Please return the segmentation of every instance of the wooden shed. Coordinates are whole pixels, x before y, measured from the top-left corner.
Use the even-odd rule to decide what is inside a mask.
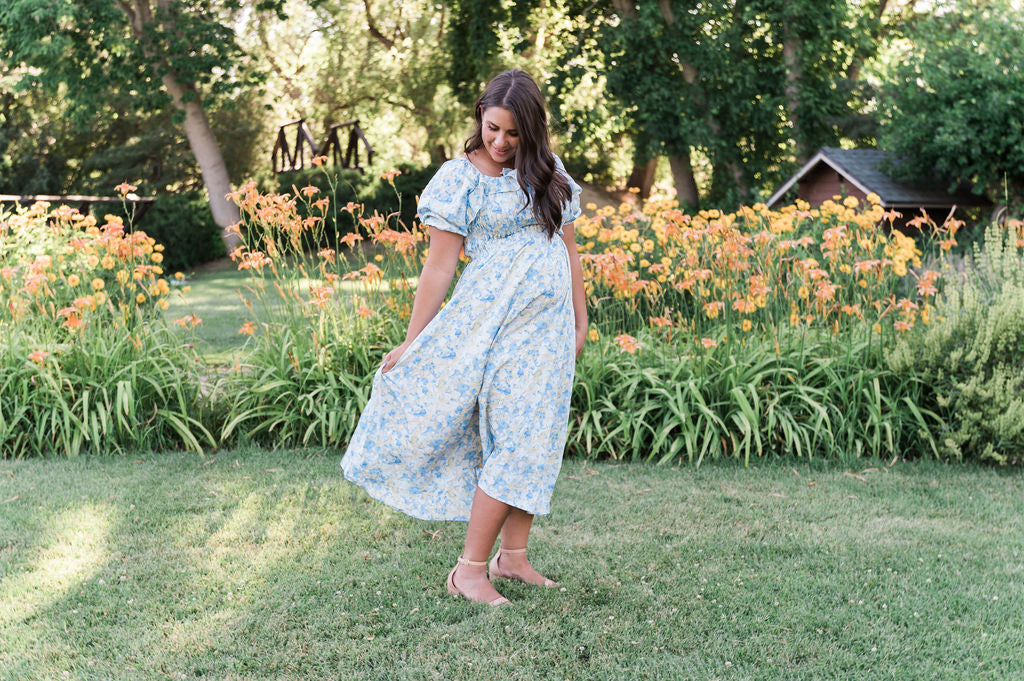
[[[775,208],[796,184],[797,197],[817,206],[836,195],[851,196],[863,199],[871,192],[878,195],[884,208],[899,211],[904,216],[900,223],[920,214],[922,208],[934,219],[940,221],[955,207],[972,207],[989,205],[988,201],[962,187],[952,194],[939,182],[902,183],[889,178],[878,166],[889,156],[888,152],[876,149],[845,149],[823,146],[803,167],[777,190],[766,202],[769,207]]]

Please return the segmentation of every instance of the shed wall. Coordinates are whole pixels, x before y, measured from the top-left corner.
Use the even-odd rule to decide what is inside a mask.
[[[813,206],[817,206],[836,195],[843,196],[854,196],[862,200],[866,198],[866,194],[825,163],[820,163],[801,178],[798,183],[798,196]]]

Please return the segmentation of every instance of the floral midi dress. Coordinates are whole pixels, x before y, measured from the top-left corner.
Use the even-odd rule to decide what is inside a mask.
[[[547,514],[565,443],[575,362],[575,329],[569,256],[559,230],[551,240],[534,216],[512,168],[503,170],[501,177],[482,174],[465,156],[444,162],[421,194],[417,211],[423,224],[464,236],[464,251],[470,261],[458,280],[451,297],[385,374],[379,366],[373,378],[371,393],[341,463],[346,478],[364,488],[372,497],[418,519],[467,521],[477,485],[489,496],[533,514]],[[568,225],[580,215],[580,189],[555,156],[556,167],[569,181],[572,197],[562,206],[562,225]]]

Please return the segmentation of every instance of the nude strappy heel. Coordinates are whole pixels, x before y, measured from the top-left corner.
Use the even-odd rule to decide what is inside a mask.
[[[457,588],[454,582],[454,574],[458,568],[458,564],[463,564],[473,566],[482,566],[487,565],[487,561],[473,561],[466,559],[460,555],[457,561],[457,565],[452,569],[447,578],[447,587],[448,593],[455,597],[462,597],[471,600]],[[506,598],[501,596],[487,603],[491,606],[509,605],[512,603]]]
[[[499,578],[512,579],[528,583],[518,577],[502,572],[498,566],[499,557],[503,553],[511,554],[518,553],[524,553],[528,550],[526,548],[514,549],[507,549],[500,546],[497,552],[489,564],[489,579]],[[558,586],[558,582],[545,578],[542,585],[549,588]]]

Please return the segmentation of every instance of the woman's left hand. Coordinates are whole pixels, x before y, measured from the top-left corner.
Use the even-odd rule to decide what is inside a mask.
[[[576,328],[576,352],[575,357],[578,358],[582,351],[587,338],[588,329],[584,327],[584,328]]]

